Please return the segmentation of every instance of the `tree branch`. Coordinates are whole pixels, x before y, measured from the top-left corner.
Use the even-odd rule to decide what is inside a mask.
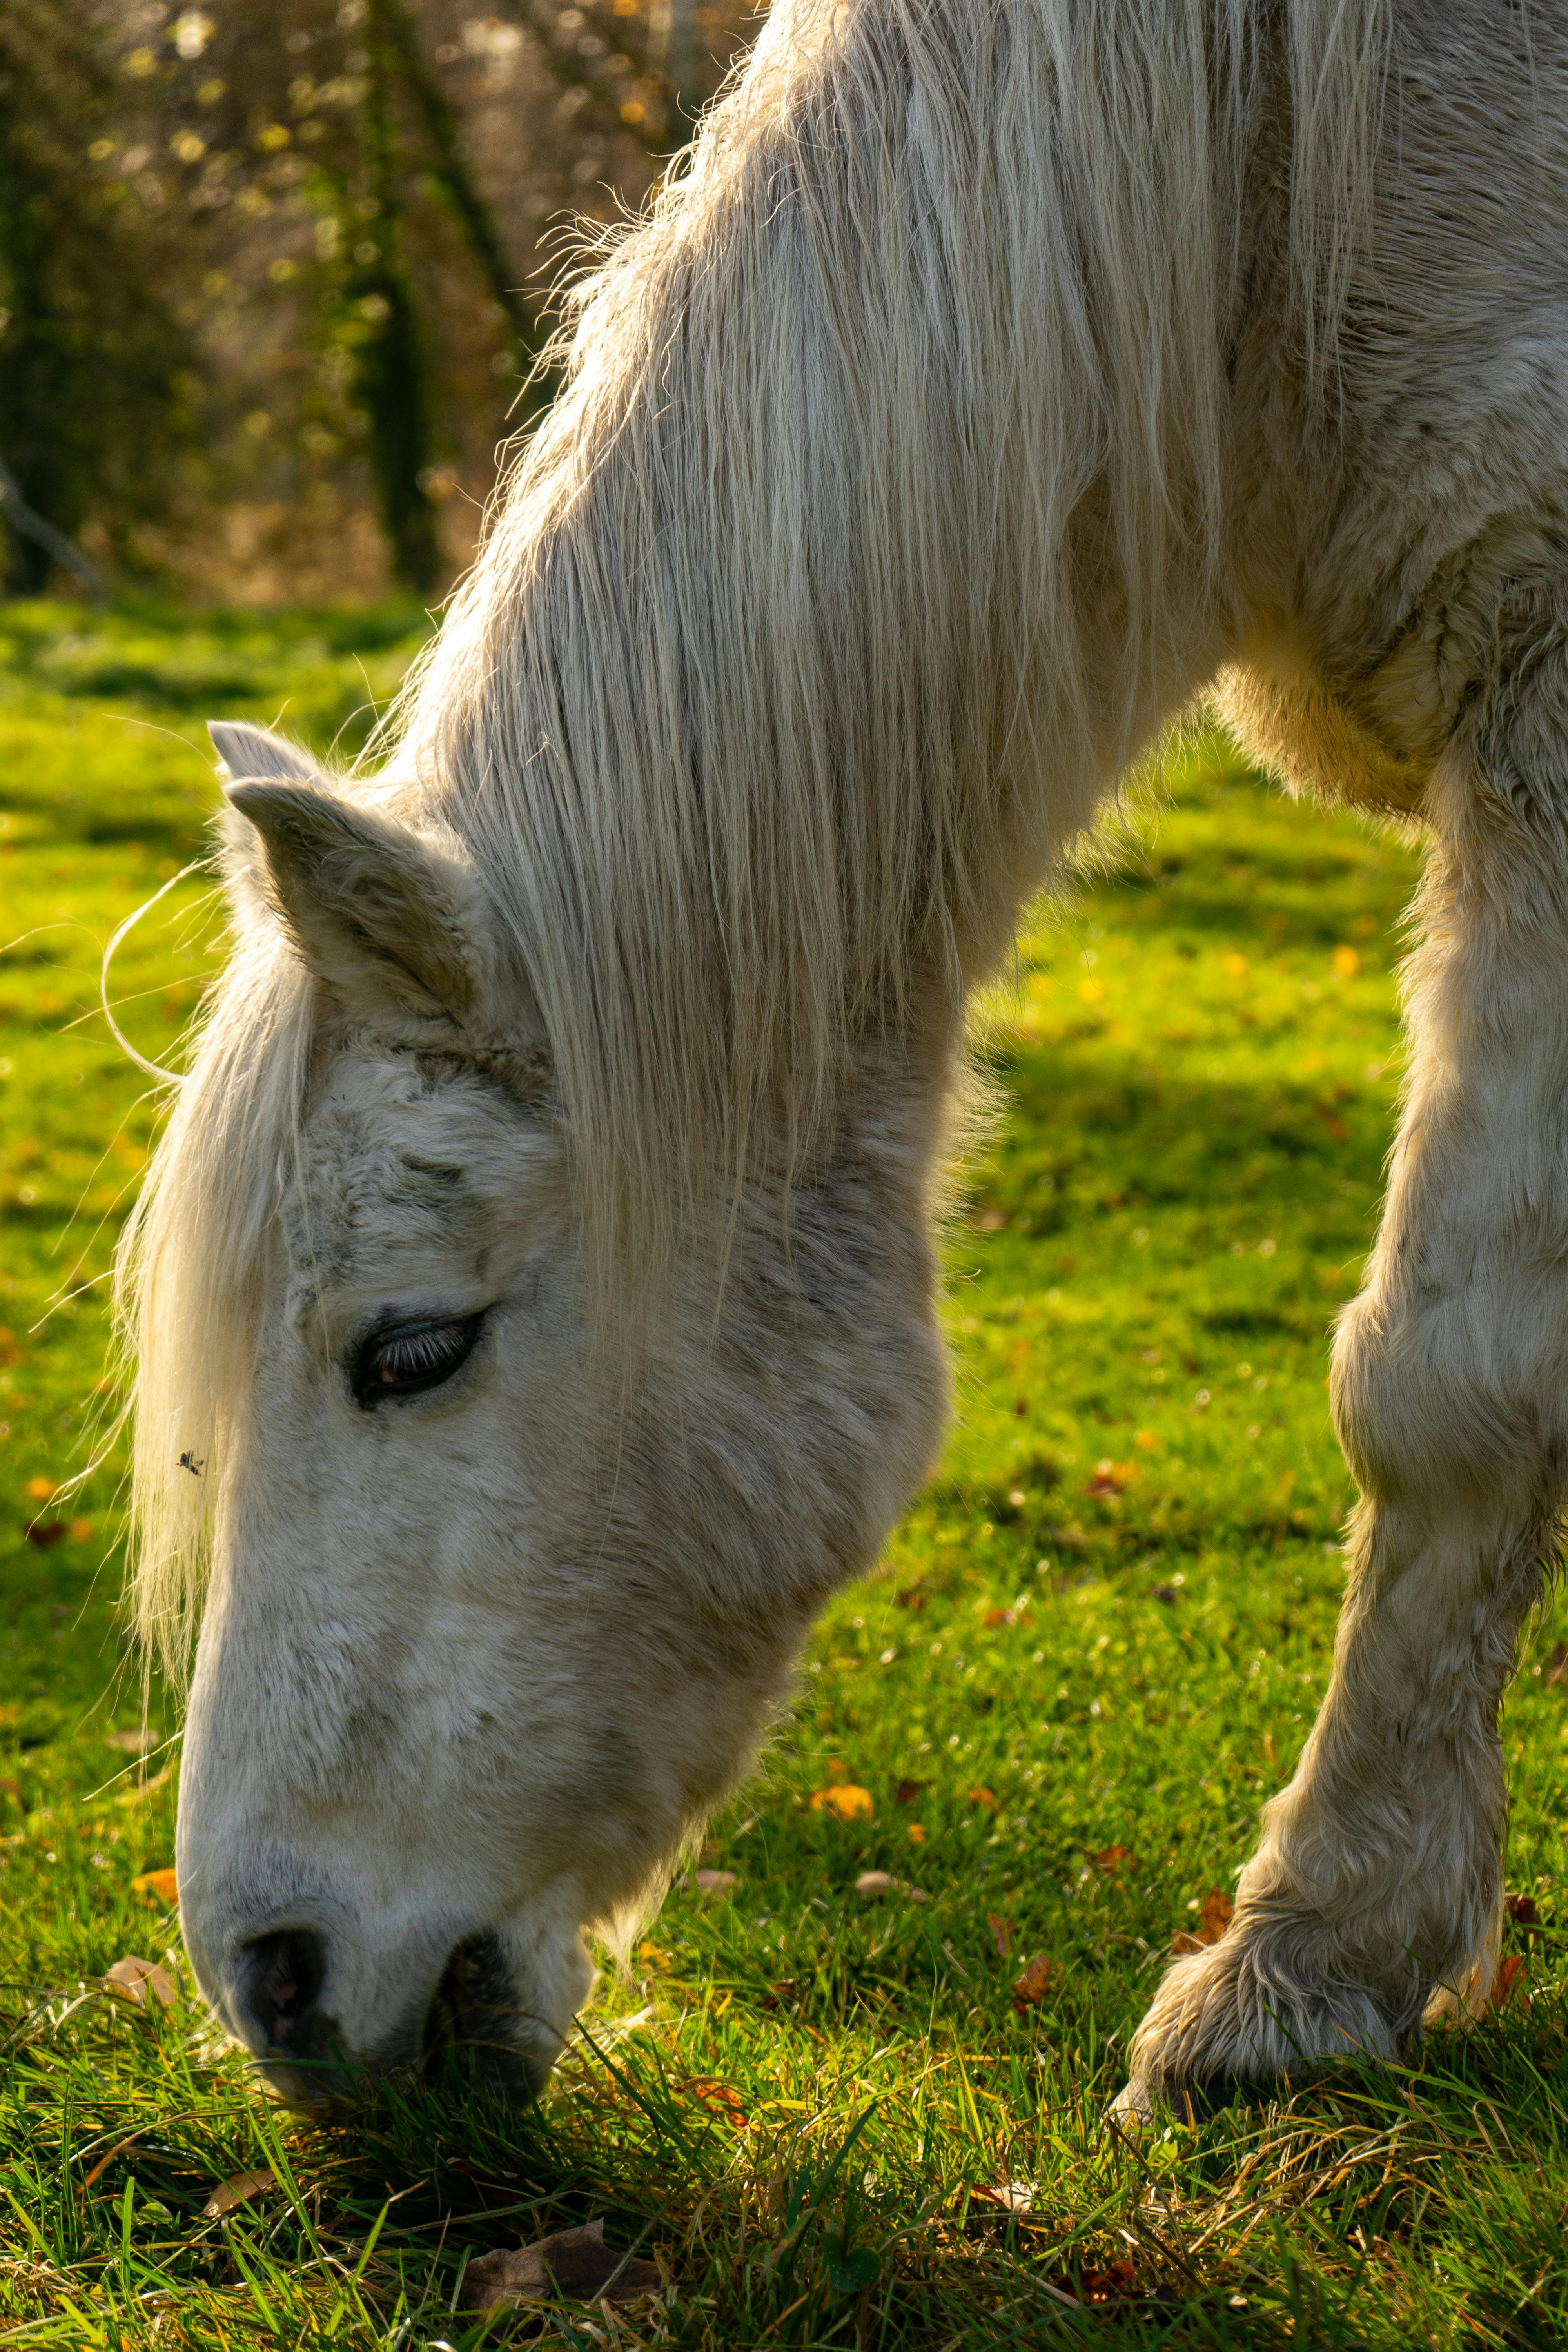
[[[435,170],[464,226],[472,248],[506,317],[521,355],[532,361],[547,338],[536,307],[513,281],[489,207],[477,187],[462,156],[458,117],[426,65],[416,27],[400,0],[382,0],[381,19],[422,112],[435,153]]]
[[[74,542],[29,506],[9,467],[0,456],[0,514],[11,529],[37,544],[80,582],[88,595],[96,603],[108,604],[110,595],[105,577]]]

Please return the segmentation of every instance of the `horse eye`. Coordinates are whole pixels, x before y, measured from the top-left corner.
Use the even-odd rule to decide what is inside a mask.
[[[353,1362],[350,1381],[357,1402],[368,1410],[384,1398],[407,1396],[439,1386],[451,1377],[469,1356],[484,1318],[478,1314],[467,1318],[394,1326],[372,1333],[362,1345]]]

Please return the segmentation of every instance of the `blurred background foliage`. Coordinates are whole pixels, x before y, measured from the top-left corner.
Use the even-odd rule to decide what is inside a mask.
[[[250,604],[441,592],[470,558],[508,436],[526,425],[552,387],[534,366],[551,327],[551,290],[574,247],[574,224],[605,225],[641,205],[758,24],[748,0],[502,0],[498,14],[476,15],[466,0],[5,0],[0,16],[0,552],[11,593],[138,586]]]

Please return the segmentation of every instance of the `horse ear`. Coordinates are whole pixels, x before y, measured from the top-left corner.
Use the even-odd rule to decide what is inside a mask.
[[[229,777],[237,779],[290,779],[321,782],[322,772],[306,751],[268,730],[247,722],[209,721],[207,730],[213,745]]]
[[[226,787],[228,804],[250,823],[263,847],[265,870],[257,877],[310,968],[353,1016],[363,1017],[393,1002],[419,1016],[461,1015],[479,992],[473,953],[462,918],[475,896],[466,867],[419,835],[335,794],[317,781],[302,781],[297,768],[285,777],[244,777]],[[261,736],[280,755],[304,759],[273,738]],[[263,730],[237,728],[221,732],[255,738]],[[227,764],[227,745],[218,746]]]

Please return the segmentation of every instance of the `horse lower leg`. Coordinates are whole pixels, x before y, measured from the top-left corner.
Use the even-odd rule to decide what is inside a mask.
[[[1267,1808],[1259,1847],[1241,1875],[1234,1922],[1221,1942],[1170,1969],[1134,2039],[1128,2105],[1177,2082],[1266,2075],[1356,2048],[1389,2055],[1425,2012],[1484,2000],[1497,1955],[1506,1811],[1497,1717],[1519,1633],[1554,1549],[1568,1447],[1568,1168],[1562,1107],[1568,1097],[1568,840],[1540,793],[1525,791],[1497,740],[1479,727],[1438,763],[1429,803],[1438,831],[1421,898],[1426,938],[1409,973],[1412,1070],[1382,1228],[1363,1291],[1342,1317],[1333,1360],[1336,1425],[1363,1493],[1350,1532],[1348,1584],[1329,1691],[1290,1785]]]

